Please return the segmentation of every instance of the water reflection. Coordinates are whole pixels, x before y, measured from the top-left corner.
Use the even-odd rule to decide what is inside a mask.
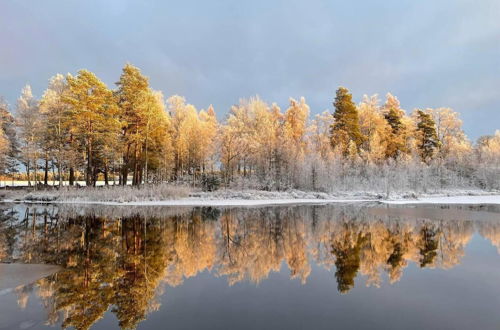
[[[49,263],[63,266],[64,270],[35,284],[16,289],[19,308],[25,307],[32,291],[40,297],[47,312],[47,324],[60,324],[64,327],[87,329],[110,310],[116,317],[121,328],[133,328],[150,313],[160,307],[159,298],[167,288],[181,285],[184,280],[207,270],[216,276],[226,277],[229,285],[244,281],[259,283],[286,264],[292,278],[306,284],[313,264],[330,270],[336,281],[339,292],[346,294],[353,288],[359,275],[365,275],[367,286],[380,286],[385,273],[390,283],[401,280],[405,268],[412,262],[423,268],[450,268],[460,263],[466,246],[475,232],[492,242],[500,250],[500,222],[496,221],[499,213],[484,212],[480,221],[469,215],[477,213],[458,210],[450,214],[438,209],[430,210],[431,217],[421,212],[354,206],[309,206],[230,209],[196,208],[192,209],[84,207],[26,206],[18,205],[4,208],[0,224],[0,261],[13,261],[29,263]]]

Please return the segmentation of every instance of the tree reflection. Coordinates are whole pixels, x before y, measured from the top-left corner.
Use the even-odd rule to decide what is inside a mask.
[[[437,237],[437,230],[431,227],[426,225],[420,231],[420,241],[419,243],[420,247],[419,251],[421,256],[420,261],[420,267],[425,267],[429,265],[434,265],[434,260],[437,255],[438,244]]]
[[[32,207],[3,209],[0,220],[0,261],[59,264],[64,267],[63,271],[37,282],[34,288],[48,312],[47,323],[86,330],[109,311],[115,314],[121,328],[134,328],[152,312],[161,307],[158,298],[167,287],[181,285],[184,280],[205,271],[211,271],[215,276],[225,276],[230,285],[243,281],[258,283],[284,267],[288,268],[292,279],[296,278],[305,283],[311,271],[312,263],[333,271],[339,293],[346,293],[354,287],[358,274],[366,276],[366,285],[380,286],[382,274],[386,273],[390,283],[400,280],[404,269],[412,262],[424,268],[435,267],[447,269],[460,263],[465,248],[475,230],[499,247],[500,224],[490,221],[449,220],[373,215],[362,207],[316,206],[263,208],[259,209],[226,209],[196,208],[166,215],[165,210],[151,211],[145,215],[142,210],[123,212],[114,210],[108,213],[95,210],[80,212],[66,212],[55,207]],[[26,305],[33,285],[16,289],[20,308]]]

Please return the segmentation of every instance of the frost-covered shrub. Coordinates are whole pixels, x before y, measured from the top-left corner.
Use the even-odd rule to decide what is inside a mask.
[[[182,198],[190,195],[192,189],[184,185],[160,184],[149,184],[141,186],[115,186],[93,187],[64,187],[58,190],[54,189],[48,190],[41,190],[32,192],[22,198],[25,200],[38,201],[92,201],[115,202],[146,201],[153,201]]]
[[[220,187],[221,183],[221,179],[217,176],[214,174],[209,175],[205,174],[203,174],[201,180],[201,184],[203,191],[209,191],[209,192],[218,190]]]

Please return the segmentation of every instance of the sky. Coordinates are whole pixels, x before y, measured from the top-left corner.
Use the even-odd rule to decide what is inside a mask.
[[[213,105],[220,119],[241,99],[257,95],[286,109],[290,97],[298,98],[304,95],[313,115],[327,110],[333,111],[332,102],[337,88],[344,85],[351,91],[356,102],[360,102],[363,95],[378,94],[382,100],[388,91],[396,95],[407,113],[416,108],[450,107],[461,114],[467,135],[473,139],[500,129],[500,0],[396,0],[336,1],[257,0],[249,1],[223,0],[202,1],[94,0],[0,0],[0,94],[13,106],[23,86],[30,83],[36,97],[42,95],[50,77],[58,73],[75,73],[80,69],[90,69],[110,87],[114,88],[124,64],[128,62],[138,67],[149,77],[152,88],[162,91],[165,96],[182,95],[199,109]]]

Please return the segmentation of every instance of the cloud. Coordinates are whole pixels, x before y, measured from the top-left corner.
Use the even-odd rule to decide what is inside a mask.
[[[306,96],[313,114],[330,108],[335,89],[341,84],[350,88],[358,101],[364,93],[384,95],[389,91],[398,96],[405,108],[433,106],[451,106],[462,113],[469,137],[492,133],[500,119],[498,92],[493,86],[500,86],[500,3],[494,0],[474,1],[465,0],[431,1],[394,0],[357,2],[337,1],[300,1],[290,0],[239,2],[226,0],[212,1],[105,1],[25,1],[5,0],[0,3],[0,92],[13,104],[25,82],[31,82],[37,95],[41,95],[49,77],[59,72],[75,72],[82,67],[92,70],[111,87],[117,79],[122,65],[128,61],[138,66],[150,77],[153,88],[161,90],[167,95],[179,94],[201,109],[213,103],[219,114],[224,113],[241,98],[258,94],[265,99],[286,106],[288,97]],[[472,121],[477,113],[487,116],[487,122]]]

